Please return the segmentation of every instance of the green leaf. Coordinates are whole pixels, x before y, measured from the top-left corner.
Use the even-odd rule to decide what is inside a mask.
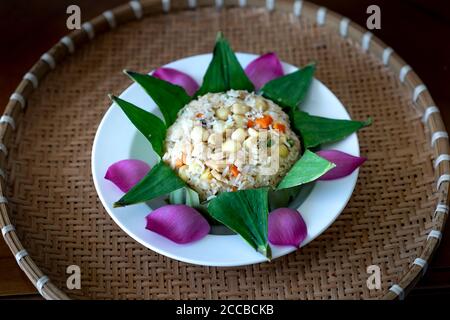
[[[288,207],[293,200],[298,196],[302,187],[300,186],[296,186],[296,187],[278,190],[269,190],[269,207],[270,211],[272,211],[278,208],[287,207]]]
[[[132,80],[139,84],[158,106],[165,120],[166,126],[168,127],[174,123],[177,118],[178,111],[191,101],[191,97],[187,94],[183,88],[152,76],[129,71],[124,71]]]
[[[138,107],[131,103],[114,96],[110,96],[111,100],[115,102],[122,110],[133,124],[145,137],[151,144],[154,151],[161,157],[164,152],[164,141],[166,134],[166,127],[163,121],[159,118],[151,113],[144,110]]]
[[[265,84],[260,90],[261,94],[265,97],[273,101],[282,107],[296,109],[305,97],[312,81],[315,70],[315,64],[310,64],[301,69],[286,75],[272,80]]]
[[[147,175],[136,185],[130,190],[118,201],[114,203],[114,207],[120,207],[143,202],[148,201],[186,186],[184,182],[168,165],[161,161],[155,165]]]
[[[196,208],[196,207],[200,206],[200,201],[198,193],[192,189],[188,187],[184,187],[177,190],[171,192],[169,196],[169,200],[171,204],[181,204],[188,205],[188,206]]]
[[[310,151],[306,150],[302,157],[298,160],[282,180],[277,187],[277,190],[288,188],[305,184],[313,181],[317,179],[324,174],[336,166],[334,164]]]
[[[309,115],[308,113],[296,110],[291,113],[291,118],[294,126],[299,132],[303,141],[302,141],[305,148],[310,148],[326,143],[338,141],[342,139],[364,127],[369,126],[372,122],[371,118],[364,122],[359,121],[332,119]]]
[[[246,75],[244,70],[238,61],[227,40],[223,36],[221,32],[219,32],[217,37],[212,59],[204,76],[202,85],[195,95],[196,96],[200,96],[209,93],[225,92],[231,89],[240,90],[254,91],[254,87],[253,85]]]
[[[211,216],[241,236],[256,250],[270,259],[271,255],[270,247],[268,243],[268,188],[261,188],[257,189],[242,190],[234,192],[228,192],[222,193],[211,200],[208,206],[208,210]]]

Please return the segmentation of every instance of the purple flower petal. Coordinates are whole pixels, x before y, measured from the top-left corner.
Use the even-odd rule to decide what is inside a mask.
[[[298,247],[303,242],[307,235],[307,226],[299,212],[290,208],[280,208],[271,212],[268,217],[268,238],[270,242],[275,245],[286,245]]]
[[[184,244],[199,240],[207,235],[210,231],[210,227],[206,219],[196,210],[186,205],[168,205],[159,208],[153,211],[146,217],[147,221],[146,229],[147,229],[165,237],[179,244]]]
[[[321,176],[318,180],[332,180],[344,177],[349,175],[366,161],[367,159],[363,157],[356,157],[340,151],[336,150],[322,150],[317,152],[317,156],[318,155],[335,164],[336,167],[327,172],[325,175]]]
[[[173,84],[178,85],[184,88],[187,93],[191,96],[198,90],[199,86],[193,78],[186,74],[182,72],[175,69],[169,68],[159,68],[154,71],[152,75],[157,78],[167,81]]]
[[[112,181],[118,188],[124,192],[127,192],[143,178],[150,170],[150,166],[146,163],[140,160],[130,159],[119,161],[111,165],[108,169],[105,175],[105,179]]]
[[[281,65],[280,61],[275,53],[267,53],[262,55],[254,60],[245,68],[245,72],[254,85],[255,86],[255,90],[259,90],[263,85],[269,81],[284,75],[283,69]]]

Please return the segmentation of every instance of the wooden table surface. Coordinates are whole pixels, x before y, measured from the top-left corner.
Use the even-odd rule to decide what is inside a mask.
[[[376,4],[381,8],[381,29],[372,31],[406,60],[418,74],[427,86],[440,110],[447,128],[450,124],[450,4],[443,0],[398,0],[394,1],[356,0],[312,0],[315,2],[348,17],[361,25],[365,25],[367,17],[366,10],[369,5]],[[61,0],[57,1],[43,0],[11,0],[0,2],[0,31],[2,46],[0,54],[0,112],[6,105],[9,97],[25,73],[43,53],[68,32],[66,28],[66,8],[73,3],[80,6],[83,21],[90,19],[107,9],[128,1],[120,0]],[[418,299],[435,296],[450,295],[450,228],[448,224],[440,247],[425,276],[411,293],[408,299]],[[0,295],[4,298],[39,298],[34,288],[16,264],[15,260],[2,239],[0,239]]]

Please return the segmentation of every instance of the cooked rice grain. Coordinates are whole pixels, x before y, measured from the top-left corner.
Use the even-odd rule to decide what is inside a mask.
[[[192,101],[179,112],[177,120],[168,130],[165,143],[166,151],[163,157],[163,161],[170,165],[188,185],[198,192],[202,200],[209,199],[221,192],[269,186],[276,186],[299,157],[301,146],[296,134],[290,129],[289,118],[278,105],[258,95],[244,91],[231,90],[225,93],[210,93]]]

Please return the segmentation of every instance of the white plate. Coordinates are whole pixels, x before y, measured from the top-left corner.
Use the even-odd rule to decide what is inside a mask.
[[[137,131],[118,106],[112,105],[103,118],[96,133],[92,153],[92,172],[95,186],[102,204],[115,222],[129,235],[144,246],[171,258],[190,263],[211,266],[237,266],[258,263],[266,261],[265,257],[255,251],[238,235],[208,235],[201,240],[190,244],[179,245],[155,233],[145,229],[146,222],[145,217],[152,211],[148,204],[141,204],[120,208],[113,208],[113,203],[123,195],[121,191],[109,181],[104,179],[105,172],[112,163],[128,158],[140,159],[152,165],[156,163],[156,157],[145,138]],[[307,244],[322,233],[341,213],[351,196],[357,180],[358,170],[344,178],[332,181],[321,181],[314,184],[310,193],[298,208],[308,226],[308,235],[302,246]],[[315,79],[301,108],[311,114],[340,119],[350,119],[349,115],[342,104],[330,90],[319,81]],[[200,83],[212,57],[211,53],[182,59],[165,65],[187,73]],[[144,109],[162,117],[156,105],[137,84],[132,84],[119,97],[131,102]],[[356,134],[352,134],[344,140],[324,147],[337,149],[359,157],[359,146]],[[285,255],[296,249],[292,247],[272,246],[273,259]],[[237,53],[238,60],[244,67],[257,56],[252,54]],[[298,69],[283,62],[284,73],[290,73]]]

